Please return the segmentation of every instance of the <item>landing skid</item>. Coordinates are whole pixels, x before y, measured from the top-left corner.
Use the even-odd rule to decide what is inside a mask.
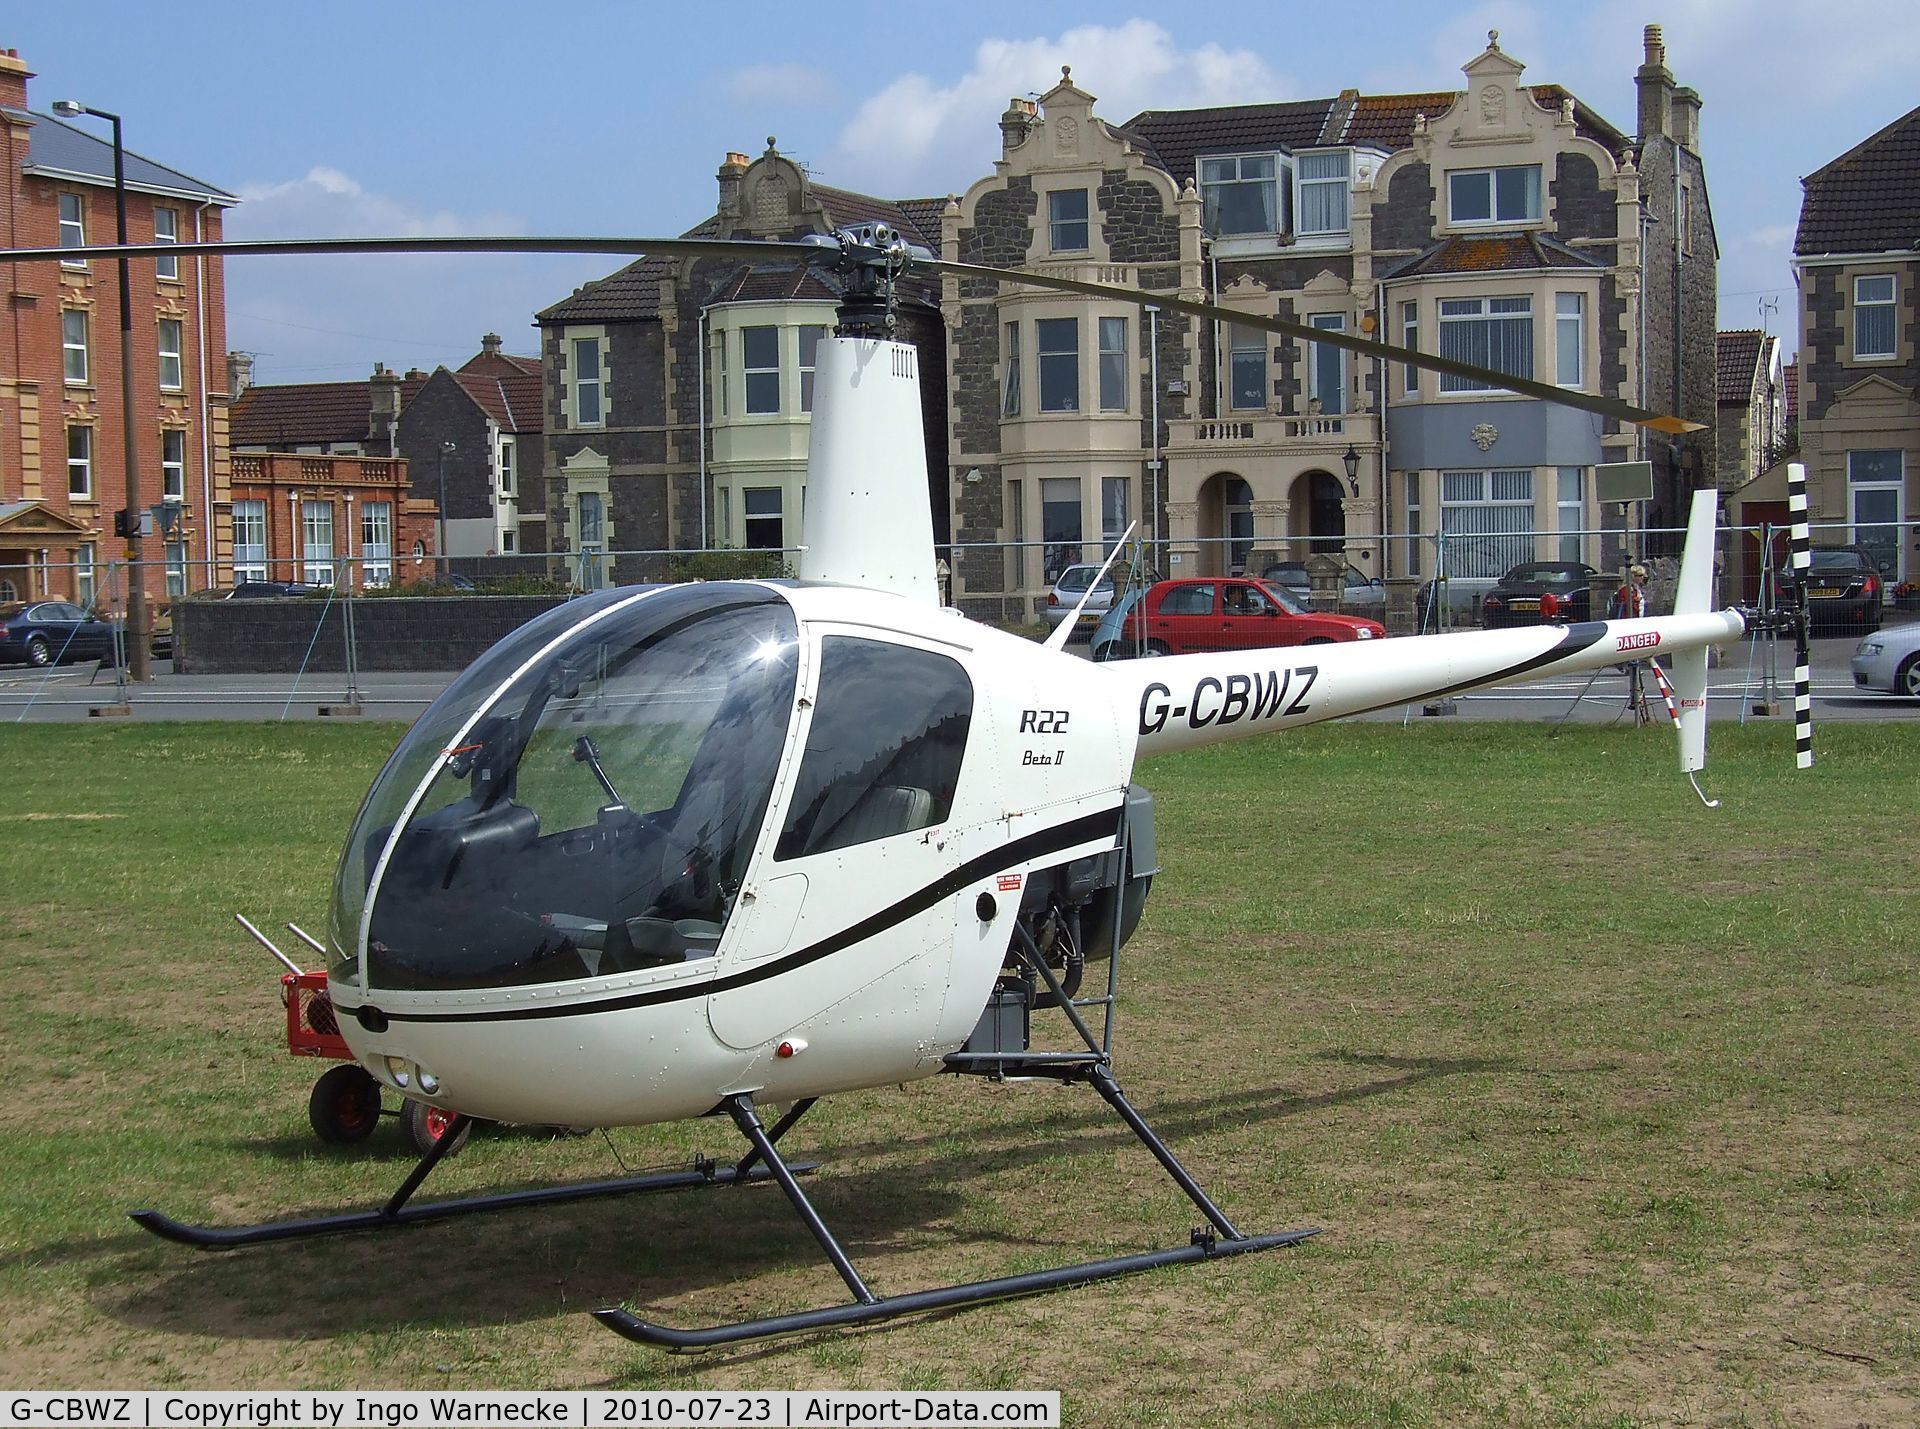
[[[767,1181],[776,1173],[755,1164],[757,1153],[728,1168],[703,1159],[687,1170],[571,1184],[411,1205],[411,1196],[458,1140],[469,1119],[458,1115],[397,1190],[380,1209],[238,1227],[191,1226],[152,1209],[128,1212],[133,1221],[159,1237],[202,1249],[230,1249],[248,1245],[370,1230],[380,1230],[496,1210],[555,1204],[638,1193]],[[799,1104],[775,1131],[783,1132],[811,1102]],[[786,1169],[793,1175],[817,1170],[817,1163],[807,1162]]]
[[[1124,1096],[1102,1062],[1075,1065],[1039,1064],[1031,1073],[1091,1084],[1146,1146],[1210,1223],[1191,1232],[1189,1245],[894,1296],[877,1296],[866,1284],[793,1176],[793,1169],[781,1161],[748,1096],[731,1097],[724,1106],[754,1149],[753,1159],[763,1160],[854,1296],[850,1304],[695,1329],[679,1329],[645,1320],[618,1306],[593,1311],[595,1319],[630,1340],[675,1351],[691,1351],[802,1332],[875,1322],[912,1314],[961,1307],[1073,1287],[1165,1266],[1263,1251],[1296,1244],[1320,1232],[1315,1227],[1262,1236],[1244,1236],[1217,1207]]]

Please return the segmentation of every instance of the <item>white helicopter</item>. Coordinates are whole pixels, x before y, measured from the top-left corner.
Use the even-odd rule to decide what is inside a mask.
[[[151,1232],[208,1249],[407,1224],[491,1209],[770,1178],[779,1183],[849,1288],[848,1304],[697,1329],[671,1328],[610,1307],[595,1316],[630,1339],[683,1351],[1030,1294],[1161,1266],[1294,1245],[1316,1230],[1246,1235],[1229,1220],[1134,1109],[1111,1074],[1116,957],[1138,923],[1155,870],[1152,797],[1132,781],[1139,755],[1291,728],[1448,693],[1602,668],[1630,657],[1670,656],[1683,770],[1705,765],[1707,648],[1742,636],[1743,613],[1711,609],[1714,493],[1695,496],[1673,616],[1093,664],[1066,653],[1071,618],[1042,646],[939,606],[914,348],[891,340],[893,283],[910,268],[1093,293],[1214,317],[1216,309],[1156,294],[938,261],[878,224],[802,242],[431,239],[168,245],[163,252],[584,251],[807,262],[837,269],[848,292],[835,336],[819,345],[801,579],[613,589],[576,599],[517,630],[463,672],[408,732],[373,783],[341,854],[325,938],[331,998],[353,1057],[384,1086],[452,1113],[453,1122],[381,1209],[240,1228],[191,1227],[151,1209],[132,1213]],[[1086,1083],[1124,1120],[1206,1218],[1188,1245],[890,1297],[869,1289],[776,1146],[820,1096],[945,1073]],[[741,1161],[677,1172],[424,1204],[410,1198],[471,1120],[624,1127],[722,1113],[748,1143]],[[1628,405],[1284,320],[1231,313],[1232,321],[1456,374],[1670,431],[1687,425]],[[1029,1015],[1057,1009],[1081,1045],[1064,1053],[1033,1050]],[[155,255],[153,246],[0,252],[2,261]],[[1107,960],[1105,995],[1078,995],[1086,962]],[[759,1109],[790,1107],[770,1128]]]

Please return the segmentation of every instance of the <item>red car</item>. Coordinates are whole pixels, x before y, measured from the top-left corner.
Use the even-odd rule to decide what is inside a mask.
[[[1307,645],[1385,638],[1385,626],[1374,620],[1307,610],[1282,588],[1255,579],[1223,577],[1160,581],[1151,587],[1130,613],[1110,655],[1122,657],[1139,652],[1160,655],[1266,647]]]

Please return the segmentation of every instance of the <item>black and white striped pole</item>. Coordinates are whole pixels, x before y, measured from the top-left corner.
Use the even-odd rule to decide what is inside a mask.
[[[1795,598],[1795,743],[1797,768],[1805,769],[1813,766],[1809,632],[1810,529],[1805,465],[1797,462],[1789,464],[1787,469],[1791,531],[1791,553]]]

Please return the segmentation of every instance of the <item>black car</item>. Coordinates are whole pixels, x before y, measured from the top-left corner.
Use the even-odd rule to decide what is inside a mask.
[[[60,600],[0,603],[0,662],[24,663],[34,666],[45,666],[71,660],[94,659],[111,660],[113,656],[113,627],[108,621],[95,619],[79,606]]]
[[[1531,625],[1552,621],[1585,621],[1592,618],[1592,582],[1600,575],[1594,568],[1578,562],[1534,562],[1524,562],[1508,570],[1482,600],[1482,622],[1486,628]]]
[[[1808,587],[1808,619],[1813,628],[1828,630],[1845,629],[1865,635],[1881,628],[1883,580],[1873,553],[1862,546],[1812,547]],[[1776,574],[1776,598],[1783,603],[1790,601],[1794,583],[1791,565]]]
[[[316,593],[321,588],[300,583],[261,579],[257,580],[243,580],[230,589],[215,593],[213,598],[224,599],[240,599],[294,597],[301,597]]]

